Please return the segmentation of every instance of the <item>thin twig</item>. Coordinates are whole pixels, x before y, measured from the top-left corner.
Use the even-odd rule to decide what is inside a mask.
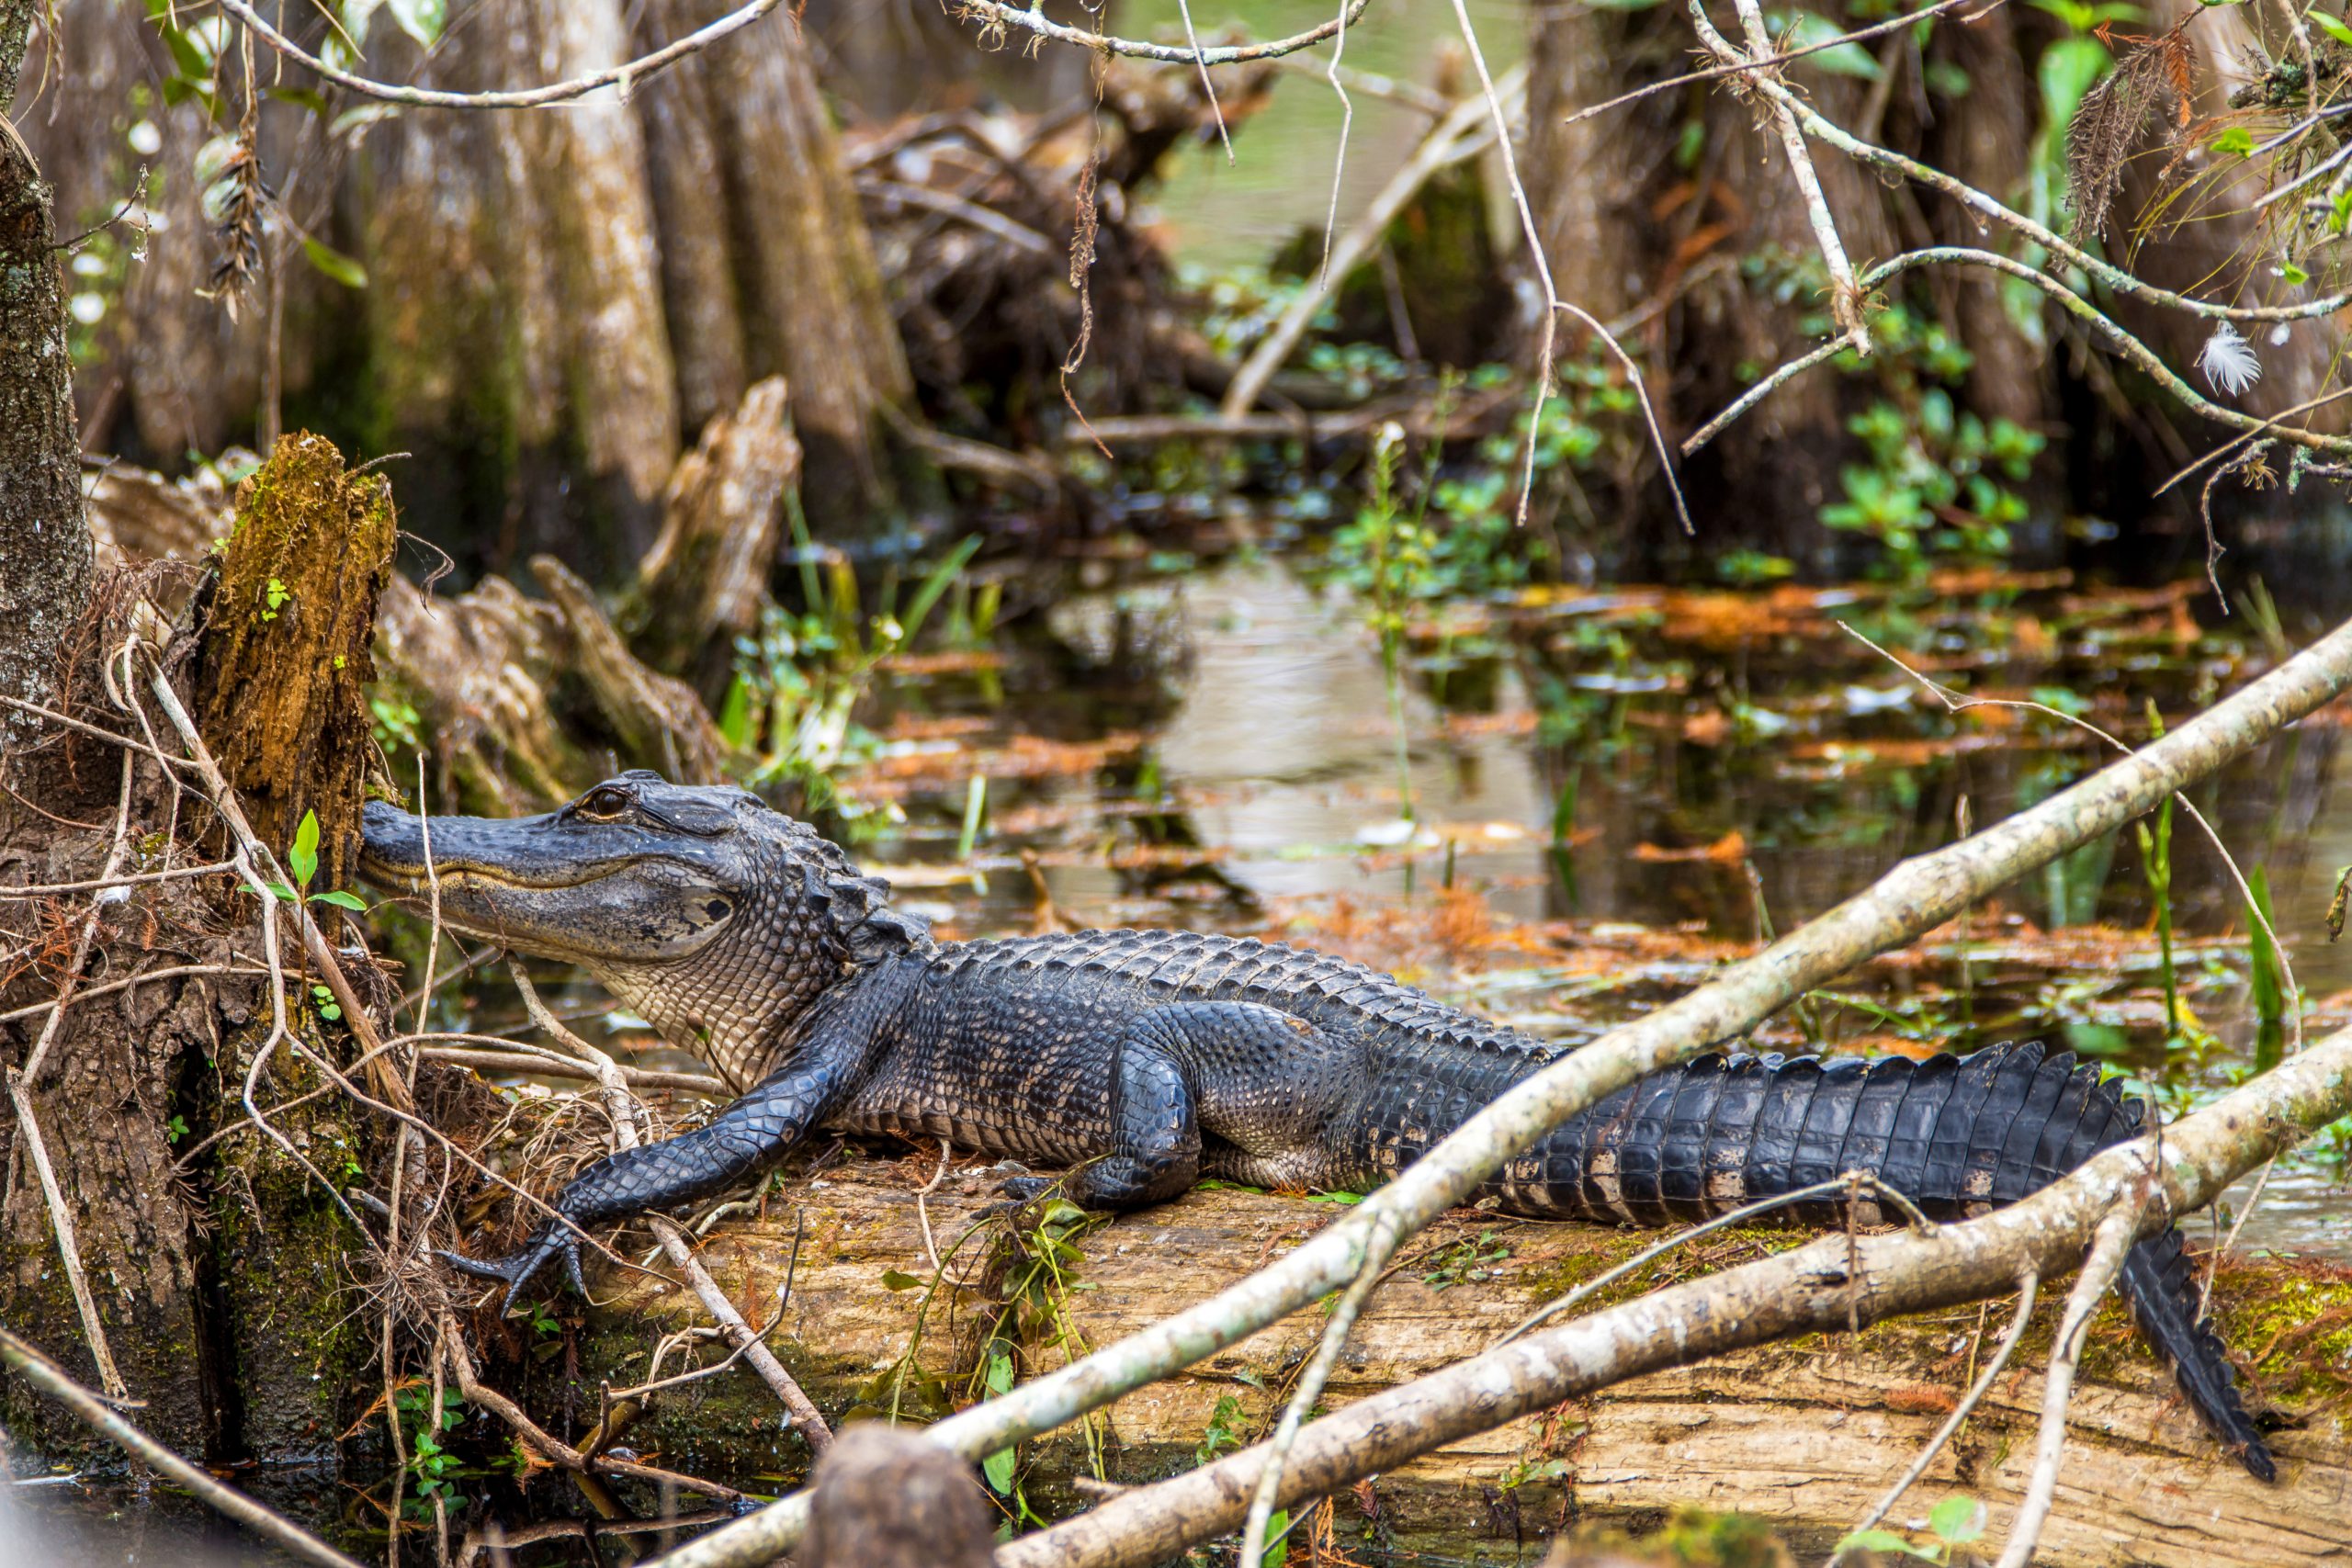
[[[2134,1236],[2144,1201],[2127,1201],[2118,1204],[2097,1228],[2088,1258],[2068,1299],[2046,1377],[2035,1463],[2010,1536],[1996,1568],[2028,1568],[2052,1501],[2066,1436],[2066,1415],[2078,1362],[2092,1312],[2120,1272]]]
[[[245,0],[220,0],[220,5],[276,51],[325,79],[363,96],[414,107],[469,110],[542,107],[580,98],[610,86],[625,100],[639,85],[680,61],[763,17],[782,6],[784,0],[756,0],[650,54],[591,74],[527,90],[458,93],[382,83],[339,69],[306,51],[263,18]]]
[[[1272,60],[1310,48],[1339,32],[1340,24],[1326,23],[1300,34],[1264,43],[1208,47],[1181,47],[1127,39],[1052,22],[1037,8],[1022,8],[996,0],[955,0],[954,9],[960,17],[987,25],[1018,28],[1043,39],[1082,48],[1100,55],[1114,55],[1172,64],[1194,64],[1208,67]],[[1349,26],[1361,17],[1370,0],[1354,0],[1343,21]]]
[[[1852,1534],[1870,1529],[1883,1520],[1909,1488],[1917,1482],[1986,1393],[2014,1351],[2032,1314],[2040,1275],[2030,1267],[2018,1279],[2018,1305],[1991,1359],[1938,1431],[1928,1440],[1906,1471],[1853,1528]],[[1825,1568],[1836,1568],[1845,1552],[1834,1552]]]
[[[1537,359],[1535,394],[1531,411],[1515,523],[1524,527],[1532,499],[1538,452],[1542,446],[1542,416],[1550,393],[1554,371],[1558,312],[1562,307],[1538,225],[1518,169],[1508,114],[1489,71],[1464,0],[1452,0],[1457,26],[1490,112],[1495,145],[1521,225],[1534,276],[1544,296],[1545,308]]]
[[[226,1485],[139,1429],[40,1353],[5,1328],[0,1328],[0,1358],[26,1381],[67,1406],[77,1418],[212,1507],[291,1554],[327,1568],[361,1568],[360,1564],[244,1495]]]
[[[2030,285],[2103,335],[2121,357],[2165,387],[2173,396],[2194,412],[2242,431],[2270,434],[2301,447],[2341,456],[2352,453],[2352,436],[2332,435],[2300,426],[2283,425],[2210,401],[2167,366],[2154,351],[2064,284],[2014,258],[1969,247],[1946,246],[1905,253],[1870,268],[1858,281],[1865,294],[1904,272],[1928,265],[1960,265],[1987,267]],[[1817,347],[1753,388],[1684,446],[1688,451],[1703,437],[1716,434],[1738,412],[1753,406],[1764,392],[1850,346],[1843,338]],[[2200,307],[2174,296],[2171,302],[2199,314],[2218,313],[2220,308]]]
[[[1341,106],[1342,116],[1338,137],[1324,235],[1322,263],[1317,278],[1322,288],[1329,289],[1331,248],[1337,230],[1338,212],[1352,118],[1352,102],[1343,78],[1341,62],[1346,41],[1347,0],[1341,0],[1333,52],[1329,62],[1326,75]]]
[[[1867,1188],[1903,1212],[1915,1229],[1932,1229],[1932,1224],[1911,1200],[1868,1171],[1858,1170],[1740,1207],[1668,1237],[1550,1302],[1498,1338],[1496,1345],[1508,1344],[1565,1311],[1570,1310],[1616,1281],[1636,1272],[1666,1254],[1719,1230],[1804,1201]]]
[[[2154,306],[2182,310],[2209,320],[2291,321],[2330,315],[2352,302],[2352,292],[2286,306],[2235,306],[2200,300],[2161,288],[2077,246],[2055,231],[1946,172],[1853,135],[1820,114],[1809,102],[1770,75],[1751,78],[1761,91],[1793,114],[1808,133],[1856,161],[1939,191],[1962,204],[1977,216],[2007,228],[2067,262],[2114,291]],[[1867,275],[1859,281],[1866,295],[1874,284]]]
[[[552,1053],[504,1048],[515,1043],[500,1041],[498,1049],[435,1045],[423,1043],[444,1038],[487,1040],[493,1037],[428,1032],[401,1037],[405,1042],[418,1043],[420,1057],[490,1071],[508,1072],[592,1082],[599,1077],[595,1068]],[[728,1085],[707,1075],[645,1069],[619,1064],[617,1070],[630,1089],[676,1089],[715,1099],[728,1096]]]
[[[101,1383],[110,1398],[122,1399],[130,1393],[118,1367],[80,1259],[76,1228],[50,1157],[30,1095],[42,1066],[59,1033],[63,1015],[93,943],[107,900],[103,893],[91,906],[82,923],[56,998],[39,1036],[20,1068],[12,1066],[6,1073],[6,1085],[24,1146],[35,1168],[69,1285]],[[126,850],[136,758],[131,750],[122,753],[121,778],[116,829],[102,874],[102,880],[116,874]]]
[[[5,899],[119,888],[206,875],[233,869],[233,860],[142,873],[105,874],[97,878],[77,882],[40,885],[0,886],[0,899]]]
[[[1976,0],[1939,0],[1936,4],[1870,26],[1757,59],[1744,58],[1734,63],[1717,65],[1650,83],[1567,116],[1561,124],[1570,126],[1660,93],[1731,75],[1752,74],[1760,68],[1782,65],[1820,52],[1905,29],[1971,4]],[[2004,6],[2007,0],[1992,0],[1982,8],[1957,19],[1960,25],[1970,25]]]
[[[927,1207],[927,1197],[940,1186],[948,1171],[953,1151],[952,1142],[943,1137],[938,1168],[930,1181],[917,1192],[917,1207],[927,1256],[934,1273],[943,1271],[944,1267],[937,1252]]]
[[[792,1423],[817,1458],[831,1447],[832,1434],[814,1404],[711,1278],[675,1224],[663,1215],[647,1215],[647,1220],[673,1267],[678,1269],[699,1301],[785,1406]],[[545,1008],[519,961],[509,967],[528,1010],[540,1027],[596,1069],[598,1082],[613,1122],[616,1145],[623,1150],[639,1146],[638,1107],[611,1057],[564,1026]]]
[[[1481,153],[1493,141],[1484,106],[1474,100],[1462,103],[1439,122],[1361,213],[1350,230],[1329,247],[1321,281],[1307,285],[1298,294],[1238,369],[1221,403],[1221,413],[1230,421],[1248,414],[1269,382],[1306,332],[1330,292],[1375,247],[1387,226],[1438,171]],[[1525,76],[1522,66],[1505,78],[1515,95]]]
[[[1206,60],[1203,54],[1190,10],[1189,0],[1177,0],[1179,14],[1199,75],[1229,166],[1236,163],[1227,124],[1221,109]],[[1344,28],[1345,14],[1343,7],[1340,23]]]
[[[1555,308],[1576,316],[1602,342],[1625,368],[1631,387],[1637,397],[1654,446],[1659,457],[1662,473],[1686,536],[1695,536],[1695,527],[1674,468],[1674,455],[1669,449],[1645,378],[1640,368],[1610,329],[1580,307],[1567,301],[1555,299]]]
[[[1366,1301],[1381,1281],[1388,1263],[1404,1236],[1400,1227],[1391,1223],[1378,1225],[1366,1237],[1363,1258],[1354,1280],[1340,1299],[1320,1337],[1315,1353],[1301,1372],[1266,1448],[1266,1462],[1256,1485],[1242,1535],[1238,1568],[1261,1568],[1269,1531],[1287,1458],[1305,1420],[1319,1398]]]
[[[593,1459],[545,1431],[513,1400],[480,1379],[455,1320],[446,1313],[440,1314],[442,1348],[464,1400],[487,1409],[507,1424],[524,1442],[554,1464],[585,1480],[599,1472],[653,1480],[707,1495],[736,1502],[744,1496],[740,1491],[696,1477],[600,1455]]]
[[[1865,359],[1871,353],[1869,334],[1861,315],[1862,296],[1804,140],[1803,132],[1784,99],[1776,98],[1770,109],[1788,163],[1831,280],[1831,309],[1847,342]],[[1692,0],[1691,12],[1694,28],[1710,51],[1726,64],[1746,63],[1751,67],[1748,82],[1760,85],[1766,78],[1766,69],[1756,63],[1774,52],[1758,0],[1736,0],[1747,45],[1745,56],[1712,26],[1702,0]]]

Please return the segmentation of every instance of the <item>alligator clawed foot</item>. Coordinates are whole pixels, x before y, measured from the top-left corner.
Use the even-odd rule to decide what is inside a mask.
[[[998,1190],[1006,1196],[1014,1207],[1025,1205],[1057,1187],[1063,1179],[1057,1176],[1021,1175],[1007,1177],[998,1184]]]
[[[477,1278],[504,1282],[510,1286],[501,1308],[502,1314],[515,1311],[530,1281],[550,1262],[560,1257],[572,1289],[584,1300],[588,1297],[581,1265],[579,1237],[569,1226],[553,1223],[542,1226],[518,1249],[498,1259],[477,1259],[449,1249],[436,1249],[437,1257],[456,1269]]]

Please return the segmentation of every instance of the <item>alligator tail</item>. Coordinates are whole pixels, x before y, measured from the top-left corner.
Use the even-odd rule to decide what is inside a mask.
[[[2039,1044],[1992,1047],[1963,1057],[1837,1059],[1707,1055],[1643,1079],[1571,1119],[1509,1166],[1492,1190],[1511,1212],[1656,1226],[1709,1218],[1863,1170],[1938,1220],[1965,1218],[2018,1201],[2140,1130],[2142,1109],[2069,1053],[2049,1054]],[[2120,1280],[2140,1325],[2202,1418],[2246,1470],[2267,1481],[2276,1476],[2271,1455],[2241,1403],[2224,1345],[2201,1315],[2180,1235],[2175,1227],[2131,1250]],[[1872,1197],[1837,1192],[1798,1202],[1783,1213],[1800,1224],[1882,1223],[1901,1217]]]

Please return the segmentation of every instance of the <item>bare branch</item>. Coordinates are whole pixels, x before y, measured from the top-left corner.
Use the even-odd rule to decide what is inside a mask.
[[[781,6],[784,0],[756,0],[658,51],[631,62],[574,79],[525,90],[460,93],[386,84],[341,70],[312,54],[265,20],[246,0],[219,0],[221,9],[236,18],[272,49],[323,78],[363,96],[413,107],[471,110],[539,107],[575,100],[610,86],[625,100],[639,85],[673,64],[765,17]]]
[[[1046,39],[1086,49],[1092,52],[1176,64],[1197,64],[1203,68],[1272,60],[1309,49],[1360,19],[1370,0],[1354,0],[1340,18],[1291,37],[1264,43],[1208,47],[1160,45],[1108,36],[1051,21],[1037,8],[1020,8],[999,0],[956,0],[955,9],[960,17],[992,28],[1014,27]]]
[[[1870,1529],[1883,1520],[1909,1488],[1917,1483],[1990,1389],[2014,1352],[2031,1316],[2039,1285],[2038,1272],[2028,1269],[2018,1280],[2018,1296],[2016,1311],[1992,1358],[1939,1429],[1922,1448],[1914,1461],[1854,1528],[1856,1532]],[[1835,1568],[1840,1554],[1834,1554],[1827,1568]]]
[[[1862,358],[1870,355],[1869,334],[1861,316],[1861,294],[1796,120],[1783,96],[1773,103],[1771,112],[1785,154],[1831,279],[1831,310],[1848,342]],[[1702,0],[1691,0],[1692,24],[1708,50],[1727,64],[1747,63],[1751,69],[1748,82],[1760,85],[1767,80],[1767,69],[1756,63],[1774,52],[1758,0],[1736,0],[1748,46],[1745,56],[1715,29],[1706,15]]]
[[[2069,1296],[2047,1371],[2035,1461],[2027,1493],[1996,1568],[2029,1568],[2052,1501],[2065,1439],[2066,1417],[2076,1370],[2092,1312],[2120,1272],[2146,1206],[2143,1201],[2120,1203],[2098,1225],[2091,1252]]]

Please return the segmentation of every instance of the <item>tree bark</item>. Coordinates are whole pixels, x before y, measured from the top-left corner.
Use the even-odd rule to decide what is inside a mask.
[[[108,265],[88,289],[105,302],[105,316],[85,329],[79,405],[89,449],[162,466],[180,464],[190,451],[215,453],[233,441],[253,441],[266,339],[266,311],[249,309],[233,322],[216,300],[200,296],[213,262],[213,230],[201,212],[202,187],[189,175],[195,155],[218,130],[194,97],[174,105],[133,96],[133,84],[150,85],[173,70],[165,42],[142,8],[99,0],[62,0],[29,53],[23,80],[40,95],[21,107],[21,129],[57,192],[57,222],[69,234],[102,224],[146,186],[129,215],[148,231],[118,225],[85,247]],[[299,264],[287,277],[293,316],[300,320],[312,274]],[[137,152],[130,138],[140,125],[152,130],[159,145],[151,155]],[[266,158],[282,155],[270,116],[264,116]],[[300,381],[301,333],[293,333],[292,379]]]
[[[634,110],[604,94],[558,109],[483,114],[408,113],[372,129],[358,158],[363,233],[374,438],[428,458],[402,472],[404,492],[417,515],[435,516],[469,569],[511,570],[535,552],[558,551],[591,578],[615,577],[650,544],[660,495],[681,443],[676,372],[663,307],[660,250],[642,130]],[[618,0],[529,0],[526,4],[453,16],[447,42],[424,64],[391,28],[371,32],[371,62],[379,73],[461,91],[556,79],[618,62],[629,49]]]
[[[41,8],[34,0],[0,0],[0,694],[43,703],[54,694],[64,639],[87,609],[93,582],[93,556],[84,514],[63,282],[51,209],[52,192],[6,116],[13,104],[29,28]],[[36,726],[23,712],[13,709],[0,714],[0,752],[30,739]]]
[[[754,632],[801,469],[802,451],[794,434],[787,388],[779,377],[754,385],[737,409],[708,423],[696,449],[681,460],[667,490],[661,534],[643,561],[619,621],[633,648],[655,668],[688,680],[716,709],[733,672],[735,640]]]

